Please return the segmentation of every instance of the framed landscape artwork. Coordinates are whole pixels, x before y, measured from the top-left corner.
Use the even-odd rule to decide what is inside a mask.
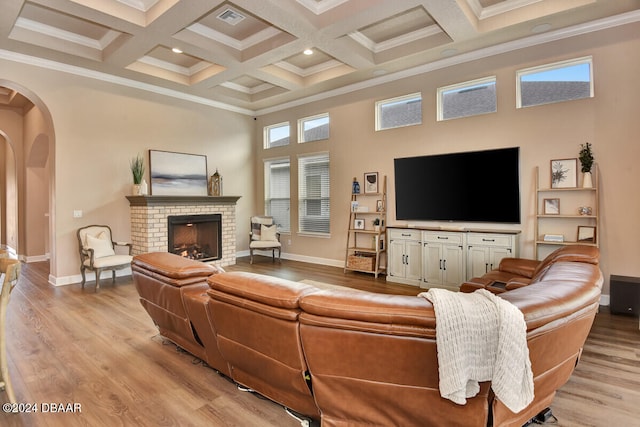
[[[203,196],[208,196],[207,158],[203,155],[199,155],[153,150],[149,150],[149,158],[151,185],[151,195]]]

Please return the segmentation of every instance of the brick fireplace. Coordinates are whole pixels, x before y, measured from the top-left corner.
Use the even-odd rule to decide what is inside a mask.
[[[236,261],[236,204],[239,196],[223,196],[219,197],[205,196],[126,196],[130,203],[131,229],[131,238],[134,255],[149,252],[168,252],[168,217],[219,214],[221,218],[221,246],[222,252],[220,258],[211,263],[220,266],[233,265]]]

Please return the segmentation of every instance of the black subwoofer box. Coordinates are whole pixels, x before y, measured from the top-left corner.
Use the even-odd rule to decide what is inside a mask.
[[[611,275],[610,278],[610,307],[611,313],[618,314],[640,315],[640,278],[623,276]]]

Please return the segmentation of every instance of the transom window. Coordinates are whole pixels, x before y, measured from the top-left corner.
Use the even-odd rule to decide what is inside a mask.
[[[379,101],[375,103],[375,129],[376,131],[408,126],[422,124],[422,116],[421,93],[414,93],[408,95]]]
[[[298,142],[303,143],[327,139],[329,138],[329,126],[330,122],[328,113],[324,113],[319,115],[303,118],[298,120]]]
[[[290,139],[290,126],[289,122],[280,123],[264,127],[264,133],[263,137],[265,149],[276,147],[289,145]]]
[[[594,96],[593,83],[592,56],[524,69],[517,72],[517,108],[539,105],[571,100],[589,98]]]
[[[437,117],[438,121],[445,120],[497,112],[496,79],[494,76],[484,78],[439,88],[437,92]]]

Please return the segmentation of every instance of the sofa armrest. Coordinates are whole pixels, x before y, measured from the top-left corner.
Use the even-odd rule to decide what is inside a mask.
[[[540,261],[528,259],[520,258],[503,258],[499,265],[499,271],[511,273],[518,276],[530,278],[532,277],[535,270],[540,263]]]

